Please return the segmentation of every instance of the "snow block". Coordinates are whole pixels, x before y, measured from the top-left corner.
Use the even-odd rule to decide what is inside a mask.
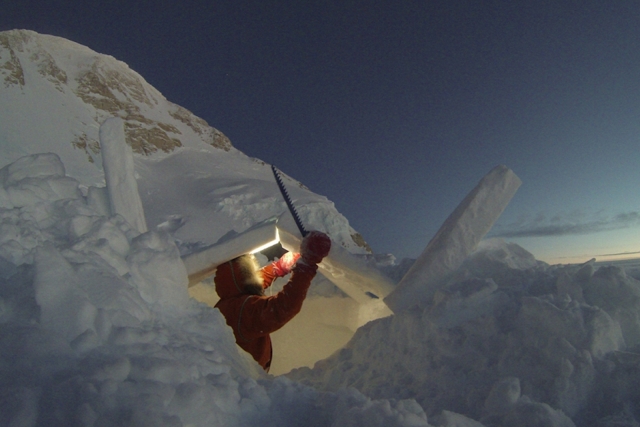
[[[58,155],[54,153],[41,153],[23,157],[8,165],[0,169],[0,182],[4,187],[8,187],[26,178],[40,178],[65,177],[65,169],[63,164]]]
[[[187,290],[187,272],[172,238],[166,233],[150,231],[134,238],[131,244],[131,251],[127,258],[131,275],[131,282],[138,290],[142,298],[150,305],[162,307],[166,310],[171,308],[179,310],[185,309],[188,305],[189,297]]]
[[[138,191],[135,175],[132,149],[126,144],[124,130],[124,121],[119,118],[109,118],[103,122],[100,128],[99,135],[103,161],[103,166],[109,197],[110,206],[112,215],[119,214],[123,216],[132,227],[143,233],[147,232],[147,227],[142,204]]]
[[[22,208],[28,206],[34,207],[41,202],[51,202],[64,199],[76,199],[81,197],[81,193],[78,187],[78,183],[75,179],[68,177],[56,177],[47,179],[35,178],[26,178],[7,188],[7,194],[13,206]]]
[[[251,228],[243,232],[218,242],[199,251],[185,256],[182,259],[188,274],[190,287],[195,285],[206,278],[214,274],[218,265],[244,254],[250,253],[262,246],[273,244],[278,240],[278,231],[275,225],[275,219],[270,219]]]
[[[110,205],[108,191],[106,187],[101,187],[89,186],[87,194],[87,198],[86,196],[88,206],[95,210],[99,214],[103,216],[110,216]]]
[[[446,284],[447,280],[471,252],[475,250],[479,242],[491,228],[503,211],[521,184],[520,179],[507,167],[500,165],[491,170],[465,198],[447,219],[419,257],[394,290],[383,300],[396,313],[416,305],[425,305],[438,289]]]
[[[619,323],[627,346],[632,347],[640,345],[640,281],[628,276],[623,269],[616,266],[602,267],[595,273],[587,271],[587,278],[579,282],[584,292],[584,299],[589,304],[598,306],[607,312],[613,320]],[[588,276],[590,272],[592,277]]]
[[[64,337],[69,343],[88,330],[92,330],[96,316],[97,310],[90,302],[86,294],[81,288],[77,281],[72,267],[57,250],[52,244],[46,244],[37,250],[35,258],[36,274],[34,282],[35,294],[35,299],[40,308],[40,322],[43,327],[54,331]]]

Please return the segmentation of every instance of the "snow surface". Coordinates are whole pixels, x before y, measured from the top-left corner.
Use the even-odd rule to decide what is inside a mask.
[[[520,247],[500,240],[483,241],[446,286],[438,291],[427,309],[404,311],[361,327],[348,345],[312,368],[298,369],[286,377],[269,377],[235,345],[232,333],[217,310],[188,297],[186,273],[173,238],[165,231],[137,232],[119,216],[107,217],[94,210],[73,179],[62,175],[64,168],[56,155],[46,154],[22,159],[17,163],[36,167],[17,168],[15,164],[0,169],[5,204],[0,211],[1,230],[0,249],[0,421],[2,425],[174,426],[187,425],[360,426],[538,426],[632,426],[638,417],[640,321],[640,283],[615,266],[596,269],[592,263],[575,266],[547,266]]]
[[[640,287],[637,263],[628,269],[591,263],[553,267],[538,261],[521,247],[499,240],[484,241],[422,307],[368,323],[343,347],[351,334],[353,300],[322,279],[314,281],[301,314],[282,330],[291,343],[279,346],[274,333],[275,364],[303,352],[306,367],[280,377],[265,375],[254,361],[234,344],[233,334],[218,311],[189,297],[186,272],[180,256],[287,212],[267,165],[232,148],[227,151],[210,146],[204,139],[215,130],[194,126],[198,119],[168,101],[123,63],[66,40],[17,30],[6,36],[14,50],[0,49],[0,75],[5,78],[20,63],[25,84],[1,84],[0,125],[0,261],[0,425],[17,426],[254,426],[581,426],[637,426],[640,415]],[[114,85],[112,95],[137,114],[115,111],[132,126],[151,121],[180,136],[181,148],[147,156],[135,155],[135,173],[150,232],[141,234],[120,215],[111,216],[99,153],[69,143],[97,141],[100,122],[115,113],[98,108],[102,98],[90,105],[78,97],[78,83],[85,76],[125,78],[130,87]],[[354,231],[330,201],[285,176],[285,182],[305,225],[328,232],[339,245],[371,262],[385,258],[385,272],[397,282],[412,265],[408,260],[389,266],[392,256],[374,256],[353,241]],[[322,339],[310,340],[310,330],[317,334],[320,323]],[[328,358],[313,365],[314,356]],[[198,291],[211,292],[204,283]]]

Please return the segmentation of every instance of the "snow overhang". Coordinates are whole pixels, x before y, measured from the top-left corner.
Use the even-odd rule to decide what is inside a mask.
[[[355,301],[361,307],[358,324],[363,324],[370,320],[392,314],[383,302],[383,298],[393,290],[393,283],[374,268],[366,264],[364,260],[357,257],[338,244],[333,244],[330,253],[319,265],[319,272]],[[285,250],[298,252],[302,239],[279,223],[276,217],[257,225],[242,233],[236,234],[224,240],[195,253],[187,255],[182,258],[189,276],[189,286],[193,286],[210,276],[214,275],[218,265],[243,254],[256,252],[279,242]]]

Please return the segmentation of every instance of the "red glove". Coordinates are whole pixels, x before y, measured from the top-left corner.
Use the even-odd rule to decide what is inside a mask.
[[[319,231],[312,231],[301,241],[300,251],[302,260],[310,264],[317,264],[321,262],[323,258],[327,256],[331,247],[331,240],[326,234]]]
[[[291,270],[293,266],[301,256],[300,254],[291,252],[287,252],[278,260],[272,263],[273,269],[273,273],[278,277],[283,277],[287,275]]]

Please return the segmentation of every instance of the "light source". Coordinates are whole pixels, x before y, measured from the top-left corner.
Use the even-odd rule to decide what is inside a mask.
[[[275,239],[264,244],[263,244],[256,248],[251,250],[249,253],[254,254],[270,247],[279,243],[280,239],[277,227],[275,229]]]

